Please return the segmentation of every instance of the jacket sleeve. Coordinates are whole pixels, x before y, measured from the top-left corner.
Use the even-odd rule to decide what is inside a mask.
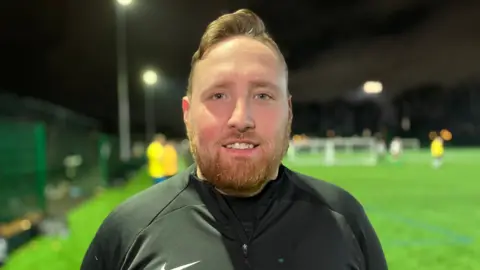
[[[123,250],[120,229],[121,223],[117,222],[115,215],[111,215],[103,222],[89,246],[81,264],[81,270],[119,270],[121,267],[123,256]]]
[[[379,239],[373,227],[366,214],[364,209],[355,198],[349,208],[354,211],[350,211],[351,215],[350,214],[351,219],[350,220],[352,227],[353,232],[356,238],[361,249],[365,264],[367,270],[387,270],[388,268],[385,256]]]

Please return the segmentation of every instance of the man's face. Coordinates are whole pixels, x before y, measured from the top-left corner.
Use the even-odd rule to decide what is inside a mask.
[[[161,145],[165,145],[166,143],[166,139],[163,137],[156,137],[155,140],[157,142],[161,144]]]
[[[196,64],[192,81],[192,95],[183,99],[182,107],[192,151],[202,177],[223,191],[235,194],[249,194],[256,192],[269,180],[275,177],[282,159],[287,150],[292,117],[290,97],[287,90],[287,81],[285,67],[275,51],[258,41],[245,37],[237,37],[225,41],[212,48],[203,59]]]

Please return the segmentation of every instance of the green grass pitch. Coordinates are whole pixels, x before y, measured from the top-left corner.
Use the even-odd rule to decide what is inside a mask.
[[[447,150],[443,167],[436,169],[432,168],[428,151],[405,154],[401,161],[396,163],[387,162],[374,166],[353,166],[327,167],[312,165],[303,165],[286,162],[287,166],[302,172],[334,183],[346,189],[361,201],[380,238],[385,251],[390,269],[397,270],[424,270],[480,269],[480,150]],[[127,187],[108,191],[72,212],[70,216],[72,235],[67,239],[54,239],[40,238],[27,245],[14,254],[4,270],[46,269],[51,270],[79,269],[82,257],[96,230],[105,216],[119,203],[135,193],[149,186],[151,182],[142,171]]]

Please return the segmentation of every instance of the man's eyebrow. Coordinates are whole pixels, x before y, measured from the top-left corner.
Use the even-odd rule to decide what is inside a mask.
[[[226,88],[232,86],[234,83],[230,81],[222,80],[211,84],[211,87],[214,88]]]
[[[207,85],[204,87],[202,92],[209,92],[218,89],[227,88],[233,84],[226,81],[215,81],[217,82],[212,82]]]
[[[280,87],[275,83],[265,80],[254,80],[250,82],[249,83],[249,89],[251,90],[260,88],[263,89],[267,89],[275,91],[279,91]],[[207,93],[211,92],[212,91],[223,89],[227,89],[233,86],[234,82],[229,81],[225,80],[222,80],[220,81],[213,82],[205,87],[202,92]]]
[[[210,95],[214,93],[212,92],[224,90],[230,88],[228,87],[232,84],[226,81],[214,81],[216,82],[212,82],[209,84],[204,86],[203,88],[199,89],[200,90],[200,96],[203,98],[205,98]]]
[[[254,88],[266,88],[274,90],[278,90],[281,88],[276,84],[268,81],[262,80],[255,80],[257,81],[253,81],[249,84]]]

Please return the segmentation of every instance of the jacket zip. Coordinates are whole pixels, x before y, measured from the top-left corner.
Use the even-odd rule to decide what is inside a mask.
[[[242,247],[245,258],[248,258],[248,246],[247,244],[243,244]]]
[[[248,259],[248,245],[244,243],[242,246],[242,248],[244,256],[245,263],[249,269],[250,267],[251,269],[251,266]]]
[[[248,238],[244,228],[241,222],[230,208],[224,198],[223,198],[217,194],[219,200],[220,206],[224,213],[228,216],[230,221],[237,236],[241,244],[241,249],[243,254],[244,262],[248,268],[252,268],[249,261],[248,252],[249,245],[253,237],[254,233],[253,231]]]
[[[258,228],[260,220],[259,219],[259,215],[257,214],[253,222],[253,226],[251,234],[247,236],[245,229],[242,224],[221,194],[218,193],[212,185],[210,185],[210,192],[211,196],[216,197],[216,203],[218,203],[218,208],[216,208],[219,217],[223,216],[227,218],[226,222],[230,223],[233,228],[232,228],[241,244],[240,248],[243,254],[244,262],[247,267],[251,269],[252,266],[249,260],[249,246],[253,239],[255,234],[255,232]],[[216,209],[213,206],[212,209]],[[214,204],[215,202],[211,203]]]

